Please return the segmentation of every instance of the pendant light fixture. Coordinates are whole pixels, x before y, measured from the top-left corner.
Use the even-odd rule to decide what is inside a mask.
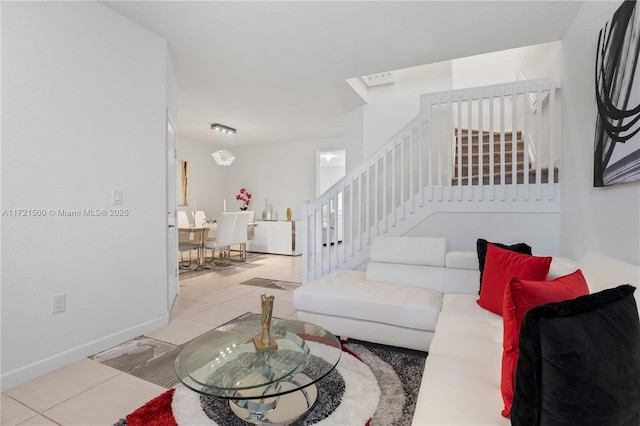
[[[235,159],[235,155],[230,151],[226,149],[221,149],[211,154],[213,158],[217,165],[224,166],[230,166]],[[211,129],[215,131],[223,134],[227,141],[230,146],[231,143],[231,139],[233,135],[237,133],[237,129],[218,123],[214,123],[210,125]]]

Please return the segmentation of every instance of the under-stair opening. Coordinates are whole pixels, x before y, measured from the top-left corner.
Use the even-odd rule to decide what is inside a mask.
[[[520,184],[525,183],[525,168],[529,183],[535,183],[537,176],[534,160],[529,158],[525,148],[523,132],[519,130],[515,132],[515,143],[513,131],[506,131],[502,134],[498,131],[492,132],[488,130],[481,131],[454,128],[453,171],[452,185],[468,185],[471,178],[471,185],[479,185],[482,179],[482,185],[501,184],[502,168],[504,167],[505,184],[513,184],[515,175],[515,183]],[[541,167],[541,183],[548,183],[548,167]],[[558,169],[555,167],[554,182],[558,183]]]

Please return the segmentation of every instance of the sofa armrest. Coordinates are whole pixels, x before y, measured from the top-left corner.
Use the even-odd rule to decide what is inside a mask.
[[[629,284],[635,287],[634,295],[639,313],[640,314],[640,280],[640,266],[591,252],[584,255],[579,261],[578,266],[581,270],[587,283],[590,293],[598,292],[605,289],[617,287],[622,284]]]

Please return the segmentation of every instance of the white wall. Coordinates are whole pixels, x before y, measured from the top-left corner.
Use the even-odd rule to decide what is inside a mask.
[[[264,207],[266,197],[272,205],[274,218],[276,214],[279,219],[286,219],[286,211],[288,207],[292,208],[292,219],[301,219],[301,205],[304,200],[315,200],[316,184],[316,151],[328,151],[344,149],[344,137],[335,138],[278,143],[265,145],[257,145],[233,148],[237,160],[228,168],[229,172],[226,197],[228,209],[237,211],[242,203],[234,200],[241,187],[245,187],[253,196],[253,203],[249,208],[256,211],[256,217],[260,217]]]
[[[2,2],[2,210],[1,234],[2,254],[2,387],[6,388],[119,343],[167,323],[165,147],[167,92],[167,47],[164,40],[96,2]],[[49,212],[58,209],[110,209],[112,189],[123,189],[123,209],[129,210],[126,217],[60,217]],[[66,292],[66,312],[51,315],[51,295]],[[47,216],[36,217],[14,216],[11,209],[43,209]]]
[[[168,80],[167,89],[167,103],[168,113],[174,124],[177,123],[179,117],[178,106],[178,90],[172,58],[171,58],[167,46],[166,59],[166,64],[167,82]]]
[[[345,153],[346,161],[345,168],[347,172],[358,166],[361,162],[365,160],[364,155],[364,134],[363,136],[364,126],[363,122],[364,118],[364,104],[345,116]]]
[[[443,212],[434,214],[405,235],[410,236],[446,237],[448,250],[476,251],[476,240],[480,237],[489,241],[510,244],[524,242],[530,245],[534,255],[559,255],[559,233],[560,219],[557,213],[536,212],[532,213],[513,212],[466,213],[462,212]]]
[[[516,80],[519,72],[523,72],[527,79],[548,78],[561,78],[561,57],[562,51],[560,41],[507,50],[452,60],[452,81],[454,89],[504,83]]]
[[[178,159],[188,161],[190,166],[189,187],[189,206],[178,206],[178,210],[192,212],[195,202],[197,210],[203,210],[208,218],[218,217],[223,210],[223,199],[227,196],[227,204],[229,209],[237,210],[235,204],[230,202],[227,194],[229,167],[218,166],[210,155],[219,149],[210,143],[184,140],[178,134],[177,153]]]
[[[640,264],[640,182],[597,188],[593,188],[593,157],[596,111],[594,84],[595,55],[599,31],[619,6],[621,2],[585,2],[576,18],[563,39],[563,152],[561,166],[562,201],[561,214],[561,250],[566,257],[579,258],[589,250],[625,261]]]
[[[562,76],[562,41],[556,41],[522,48],[521,62],[519,64],[519,72],[523,72],[527,79],[550,78],[560,79]]]
[[[420,94],[448,90],[452,88],[451,73],[451,63],[448,61],[439,63],[393,71],[394,84],[369,88],[367,94],[367,104],[363,106],[363,160],[367,158],[381,148],[412,119],[417,116],[420,111]]]
[[[322,165],[320,173],[318,177],[320,182],[317,185],[318,188],[316,192],[316,196],[319,197],[323,193],[330,188],[337,182],[345,176],[345,168],[344,164],[342,165]]]

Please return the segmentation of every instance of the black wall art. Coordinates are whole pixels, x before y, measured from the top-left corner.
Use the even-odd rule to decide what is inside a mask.
[[[599,187],[640,180],[640,69],[639,64],[640,42],[640,16],[636,1],[624,1],[612,18],[600,31],[597,48],[595,82],[597,108],[598,112],[596,121],[594,159],[594,186]]]

